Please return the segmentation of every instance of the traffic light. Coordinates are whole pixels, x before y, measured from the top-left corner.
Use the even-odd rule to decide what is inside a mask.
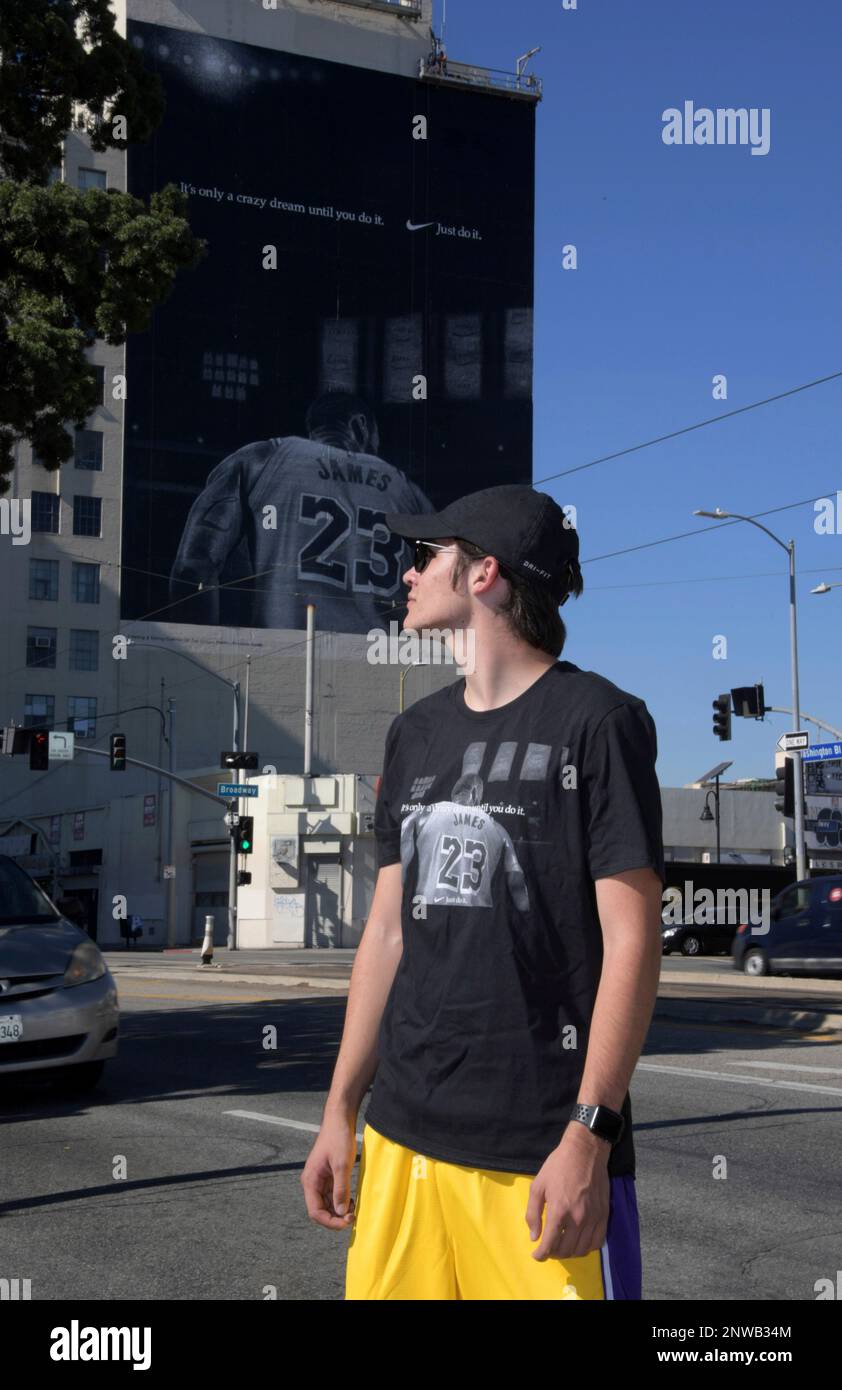
[[[249,816],[241,816],[238,824],[235,829],[237,848],[237,852],[243,854],[251,854],[253,846],[253,830],[254,818]]]
[[[775,810],[779,813],[788,818],[794,817],[794,760],[785,755],[781,764],[776,767],[776,791]]]
[[[731,703],[729,693],[721,694],[712,702],[714,711],[713,724],[713,734],[722,741],[727,741],[731,739]]]
[[[0,746],[0,754],[11,756],[25,753],[29,751],[31,740],[30,731],[20,726],[7,726],[2,731],[2,746]]]
[[[111,735],[110,742],[110,767],[112,771],[122,771],[126,770],[126,737],[121,733],[116,733]]]
[[[258,767],[258,754],[253,752],[227,752],[223,751],[220,755],[220,764],[223,769],[255,771]]]
[[[734,713],[740,717],[762,719],[766,709],[764,688],[762,684],[755,684],[754,686],[733,688],[731,692]]]
[[[31,770],[37,770],[41,771],[48,770],[49,764],[49,731],[38,730],[31,732],[29,748],[29,766]]]

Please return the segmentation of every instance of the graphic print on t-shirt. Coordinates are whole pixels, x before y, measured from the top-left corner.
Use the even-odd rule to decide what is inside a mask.
[[[484,785],[480,769],[489,746],[483,741],[474,741],[464,751],[462,769],[448,800],[439,800],[423,806],[410,805],[401,825],[401,863],[404,880],[413,859],[417,855],[416,895],[427,905],[493,907],[495,890],[507,893],[518,912],[529,912],[529,896],[525,874],[510,834],[491,812],[498,809],[517,815],[528,836],[539,836],[552,746],[528,742],[515,775],[522,804],[482,805]],[[508,740],[496,745],[488,773],[488,782],[511,784],[519,747],[518,740]],[[413,795],[428,791],[435,778],[419,776],[412,784]],[[495,874],[501,864],[500,888],[495,889]],[[561,764],[570,750],[562,748]]]
[[[479,806],[482,796],[482,779],[475,774],[469,773],[459,778],[453,789],[451,801],[441,801],[415,809],[403,820],[401,836],[402,874],[406,874],[414,852],[419,856],[416,893],[424,903],[451,906],[488,907],[493,906],[492,883],[498,864],[503,861],[506,887],[517,909],[528,912],[529,900],[524,875],[507,831]]]

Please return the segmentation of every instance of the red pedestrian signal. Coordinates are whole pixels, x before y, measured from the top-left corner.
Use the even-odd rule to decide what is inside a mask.
[[[29,757],[29,766],[31,770],[46,771],[49,766],[49,731],[33,731],[30,738]]]

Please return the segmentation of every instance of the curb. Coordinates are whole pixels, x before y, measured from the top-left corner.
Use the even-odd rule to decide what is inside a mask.
[[[842,1013],[792,1009],[781,1006],[763,1008],[747,1004],[719,1004],[712,1006],[706,1003],[668,999],[658,999],[652,1017],[681,1021],[696,1020],[713,1023],[760,1026],[798,1033],[816,1033],[831,1037],[842,1035]]]
[[[265,986],[278,985],[296,987],[300,986],[337,991],[347,991],[350,982],[348,978],[274,975],[255,975],[243,973],[234,973],[223,969],[196,966],[190,970],[168,969],[164,972],[149,973],[134,968],[124,971],[110,969],[118,985],[122,982],[133,979],[153,983],[165,983],[169,981],[196,981],[204,977],[219,981]]]

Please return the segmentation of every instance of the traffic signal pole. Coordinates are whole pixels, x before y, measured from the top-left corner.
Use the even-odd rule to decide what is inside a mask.
[[[798,881],[808,877],[805,841],[805,807],[802,757],[800,750],[793,750],[794,766],[794,825],[797,873]],[[794,732],[800,731],[800,713],[795,574],[795,542],[791,539],[787,547],[789,555],[790,629]]]

